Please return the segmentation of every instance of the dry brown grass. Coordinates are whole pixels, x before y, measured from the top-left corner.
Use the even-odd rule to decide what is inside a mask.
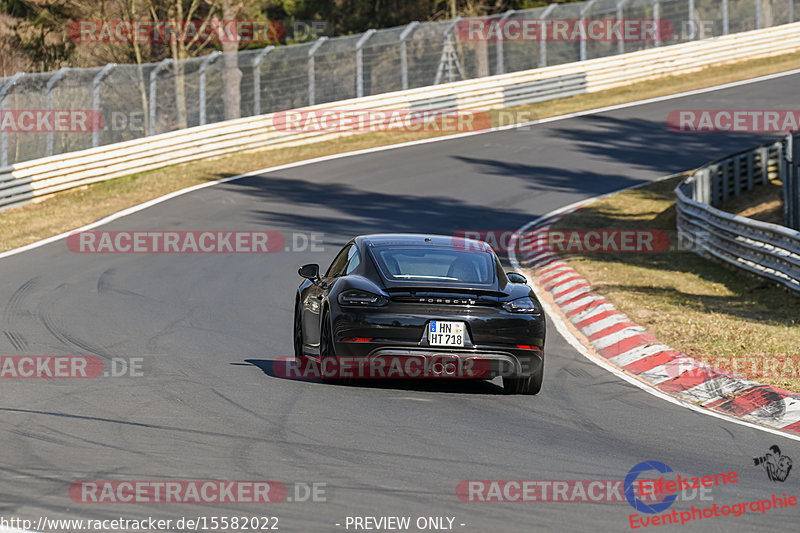
[[[443,133],[401,133],[386,133],[355,135],[338,140],[300,147],[263,151],[186,164],[133,175],[59,194],[44,201],[0,212],[0,221],[4,230],[0,236],[0,251],[12,249],[86,224],[126,208],[183,188],[228,176],[245,173],[253,170],[316,157],[436,136]],[[708,68],[692,76],[674,76],[635,84],[622,88],[491,112],[492,124],[496,125],[554,116],[642,99],[671,94],[792,69],[800,66],[800,54],[788,54],[770,58]]]
[[[686,251],[669,251],[662,253],[630,253],[564,254],[570,264],[623,313],[655,335],[662,342],[692,357],[739,373],[756,380],[795,391],[800,391],[800,299],[773,285]],[[566,216],[554,225],[553,229],[581,228],[675,230],[674,190],[679,178],[674,178],[612,195]]]

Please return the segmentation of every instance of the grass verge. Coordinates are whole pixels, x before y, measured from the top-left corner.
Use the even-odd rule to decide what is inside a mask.
[[[662,342],[696,359],[759,381],[794,391],[800,390],[800,299],[773,285],[687,251],[669,251],[661,253],[620,253],[562,254],[575,270],[587,279],[593,287],[636,323],[644,327]],[[681,178],[672,178],[639,188],[617,193],[567,215],[556,223],[552,229],[630,229],[675,231],[675,214],[674,189]]]
[[[0,251],[6,251],[86,224],[123,209],[180,189],[205,182],[258,169],[316,157],[436,136],[443,133],[409,133],[399,134],[386,132],[351,136],[338,140],[299,147],[239,154],[218,159],[191,163],[133,175],[65,192],[40,202],[0,211],[0,223],[4,229],[0,237]],[[790,70],[800,66],[800,52],[728,65],[710,67],[691,76],[674,76],[638,83],[622,88],[491,112],[492,124],[496,125],[554,116],[691,90]]]
[[[781,225],[784,224],[782,183],[778,181],[770,181],[769,183],[757,186],[752,190],[739,195],[722,204],[718,208],[724,211],[757,220]]]

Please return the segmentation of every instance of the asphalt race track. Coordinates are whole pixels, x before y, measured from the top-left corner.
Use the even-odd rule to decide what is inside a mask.
[[[5,379],[0,382],[0,516],[112,518],[227,516],[277,516],[281,531],[344,531],[347,516],[451,517],[456,531],[625,531],[633,508],[626,503],[462,502],[455,494],[461,480],[620,480],[641,460],[662,461],[684,477],[738,471],[738,483],[714,489],[713,499],[676,502],[674,509],[729,504],[800,493],[800,472],[793,472],[784,483],[771,482],[753,460],[774,444],[800,462],[800,445],[792,440],[675,406],[630,385],[582,357],[549,326],[544,390],[538,397],[504,396],[499,383],[376,382],[347,387],[277,377],[272,361],[292,354],[292,309],[298,266],[315,261],[326,267],[342,244],[356,234],[403,231],[449,234],[466,229],[514,229],[560,206],[693,167],[769,139],[759,134],[670,133],[664,121],[672,109],[789,109],[796,106],[800,74],[714,92],[529,127],[349,157],[241,179],[186,194],[107,224],[107,230],[274,230],[285,234],[324,234],[324,250],[266,254],[75,254],[61,241],[0,260],[1,355],[93,355],[104,359],[143,357],[143,376],[88,379]],[[83,504],[70,500],[69,485],[84,480],[276,480],[291,488],[296,483],[324,483],[325,501],[257,504]],[[798,507],[659,528],[694,531],[796,531]]]

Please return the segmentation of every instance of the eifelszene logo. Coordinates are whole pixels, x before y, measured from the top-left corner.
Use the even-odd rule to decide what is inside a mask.
[[[657,514],[667,509],[674,503],[677,498],[677,494],[670,494],[664,497],[662,501],[654,503],[646,503],[637,497],[635,490],[635,482],[641,473],[653,470],[663,474],[673,471],[668,465],[661,462],[652,460],[639,463],[632,468],[627,475],[624,481],[624,492],[627,500],[632,507],[638,511],[650,514]]]

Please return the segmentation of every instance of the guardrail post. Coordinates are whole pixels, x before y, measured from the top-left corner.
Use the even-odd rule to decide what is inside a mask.
[[[728,35],[729,31],[729,9],[728,0],[722,0],[723,18],[723,35]]]
[[[624,7],[630,0],[619,0],[616,5],[616,21],[620,24],[624,16]],[[618,39],[618,53],[620,54],[624,53],[624,39]]]
[[[308,52],[308,79],[309,101],[309,105],[315,105],[315,54],[328,38],[327,36],[322,36],[312,45]]]
[[[784,155],[785,159],[785,171],[781,177],[783,185],[784,215],[784,221],[786,226],[796,230],[800,230],[800,150],[796,144],[797,138],[791,133],[786,136],[786,147]]]
[[[587,55],[586,32],[586,23],[585,25],[586,14],[592,7],[596,2],[598,0],[589,0],[586,4],[580,11],[580,18],[579,22],[582,26],[582,37],[579,43],[580,57],[580,61],[585,61]]]
[[[171,58],[167,58],[158,63],[154,69],[150,72],[149,89],[149,113],[150,117],[149,126],[149,135],[155,135],[156,111],[157,101],[156,103],[157,90],[157,86],[156,82],[158,73],[171,63],[172,59]]]
[[[547,67],[547,44],[548,40],[547,33],[546,29],[544,31],[545,33],[539,41],[540,49],[540,62],[539,67]],[[545,10],[542,14],[540,18],[544,21],[548,16],[557,6],[557,4],[550,4]],[[545,28],[547,27],[546,24],[541,25]],[[624,2],[628,0],[622,0]]]
[[[785,146],[782,158],[779,159],[779,165],[780,178],[782,182],[783,208],[784,220],[785,226],[791,226],[792,208],[790,200],[791,196],[789,193],[791,186],[792,164],[794,148],[793,135],[790,133],[785,136]]]
[[[408,89],[408,70],[407,47],[407,40],[410,35],[419,24],[417,21],[411,21],[402,32],[400,36],[401,73],[401,85],[403,90]]]
[[[25,74],[20,71],[12,76],[10,80],[0,89],[0,114],[4,112],[6,108],[6,99],[9,92]],[[0,143],[2,147],[2,154],[0,158],[0,167],[4,168],[8,166],[8,147],[7,132],[5,128],[0,128]]]
[[[69,69],[68,67],[62,67],[49,79],[46,85],[46,107],[47,111],[53,111],[52,94],[52,90],[58,82],[62,79]],[[53,128],[50,128],[47,133],[46,140],[46,156],[50,156],[53,155],[54,145],[54,133]]]
[[[270,45],[261,50],[257,56],[254,59],[252,64],[254,89],[254,102],[253,106],[254,110],[253,115],[257,115],[261,114],[261,102],[260,79],[261,81],[260,72],[260,66],[265,56],[275,49],[275,46]]]
[[[712,204],[714,200],[714,177],[712,174],[712,169],[706,168],[704,175],[704,186],[701,198],[702,202],[708,205]]]
[[[376,30],[374,29],[369,29],[359,39],[356,44],[356,92],[357,97],[364,97],[364,84],[363,61],[363,47],[368,40],[375,34]]]
[[[733,166],[733,195],[737,197],[744,187],[742,187],[742,156],[731,157],[731,163]]]
[[[708,205],[718,205],[722,199],[722,194],[719,190],[718,184],[721,183],[719,175],[719,166],[715,164],[708,167],[709,175],[709,185],[710,191],[709,195],[710,201]]]
[[[689,0],[688,8],[690,31],[689,40],[695,40],[697,32],[696,31],[696,25],[694,16],[695,6],[695,0]]]
[[[760,164],[761,179],[761,183],[765,185],[769,183],[769,170],[768,166],[769,158],[769,148],[765,146],[758,149]]]
[[[800,230],[800,150],[795,149],[793,152],[793,158],[791,164],[791,176],[788,181],[792,183],[792,194],[790,200],[793,215],[790,227],[793,229]],[[795,141],[797,137],[793,135]]]
[[[92,108],[94,113],[93,119],[92,136],[92,147],[97,147],[99,143],[99,127],[100,129],[99,118],[100,82],[105,78],[116,65],[115,63],[110,63],[102,67],[104,68],[93,77],[92,88],[93,104]]]
[[[221,52],[219,51],[214,51],[203,60],[199,68],[199,125],[206,125],[206,70],[209,65],[220,56]]]
[[[498,39],[496,42],[496,74],[505,74],[504,61],[504,39],[503,24],[508,18],[516,12],[515,10],[508,10],[502,14],[502,15],[495,23],[497,26],[497,30]]]

